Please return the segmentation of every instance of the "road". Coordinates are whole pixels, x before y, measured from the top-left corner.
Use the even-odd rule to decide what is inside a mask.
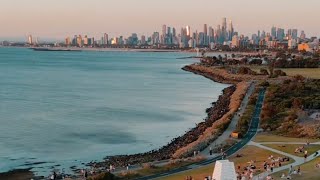
[[[252,138],[256,135],[259,125],[261,109],[263,104],[265,92],[266,91],[265,89],[261,89],[259,93],[259,94],[255,108],[247,134],[237,143],[233,146],[224,152],[227,156],[228,157],[234,154],[241,149],[247,144],[251,141]],[[174,169],[170,171],[163,173],[147,176],[138,178],[135,180],[142,180],[157,179],[162,177],[171,175],[198,168],[204,166],[208,165],[223,158],[220,154],[219,156],[190,165]]]
[[[210,144],[207,148],[200,152],[200,155],[207,158],[213,158],[209,156],[210,148],[214,148],[216,144],[217,145],[223,144],[224,142],[230,138],[230,134],[235,131],[238,122],[240,118],[240,116],[234,115],[228,127],[214,142]],[[245,111],[247,107],[249,100],[250,97],[254,91],[255,87],[255,83],[252,82],[248,88],[247,92],[241,103],[239,110],[235,113],[238,114],[244,114]]]

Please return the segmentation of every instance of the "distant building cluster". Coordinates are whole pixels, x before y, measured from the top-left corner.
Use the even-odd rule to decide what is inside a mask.
[[[195,31],[192,33],[190,25],[180,29],[180,34],[176,28],[163,25],[161,32],[154,32],[151,36],[147,37],[143,34],[139,39],[137,33],[132,33],[132,35],[126,38],[122,36],[110,38],[106,32],[104,36],[99,39],[90,38],[86,36],[88,35],[83,36],[79,35],[75,35],[73,38],[67,37],[64,44],[67,46],[88,47],[98,46],[103,47],[121,46],[122,47],[142,47],[165,48],[185,48],[208,47],[213,47],[217,44],[223,44],[232,40],[232,37],[238,33],[234,31],[232,21],[229,21],[229,25],[227,27],[227,18],[222,18],[222,24],[217,26],[216,29],[209,27],[205,24],[202,32]]]
[[[289,49],[310,52],[319,51],[319,39],[316,37],[312,37],[308,38],[306,34],[302,29],[299,33],[298,29],[285,29],[273,26],[269,32],[261,31],[254,33],[251,37],[240,34],[235,30],[231,20],[229,20],[227,24],[227,18],[222,18],[222,22],[214,28],[205,24],[202,31],[193,30],[190,26],[182,27],[179,31],[174,27],[163,25],[160,32],[154,32],[149,36],[142,35],[139,37],[137,33],[133,33],[128,37],[121,36],[115,37],[110,37],[106,32],[99,38],[90,37],[87,35],[75,35],[72,37],[66,37],[63,43],[46,44],[46,46],[71,47],[75,47],[124,48],[174,49],[184,49],[205,48],[213,50],[223,47],[236,50],[247,49]],[[44,46],[40,44],[38,38],[35,38],[30,34],[25,45],[30,46]],[[1,45],[8,46],[13,44],[5,40]]]

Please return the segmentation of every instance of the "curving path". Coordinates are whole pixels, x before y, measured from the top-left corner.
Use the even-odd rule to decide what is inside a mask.
[[[234,115],[228,127],[223,133],[223,134],[218,137],[214,142],[210,144],[207,148],[200,152],[200,156],[201,155],[205,157],[210,158],[213,157],[209,155],[210,150],[210,146],[212,149],[217,145],[223,144],[226,140],[227,140],[230,138],[230,134],[235,130],[238,122],[240,118],[240,116]],[[243,114],[245,111],[247,107],[249,100],[250,97],[254,91],[256,85],[252,82],[249,87],[245,96],[243,99],[239,109],[236,113],[239,114]],[[216,154],[215,154],[216,156],[218,155]]]
[[[288,157],[293,159],[295,162],[292,163],[281,167],[275,168],[272,173],[270,172],[265,172],[258,175],[254,177],[254,180],[261,180],[266,178],[267,176],[280,171],[285,170],[290,168],[290,166],[294,166],[293,167],[301,165],[310,161],[316,158],[315,153],[312,154],[306,158],[306,160],[302,157],[300,157],[290,154],[274,149],[266,146],[263,146],[263,144],[273,144],[271,143],[278,144],[304,144],[306,143],[296,142],[283,142],[285,143],[277,142],[268,142],[258,143],[251,141],[248,144],[248,145],[252,145],[260,148],[274,152]],[[320,142],[316,142],[318,143],[310,143],[313,144],[319,144]]]
[[[237,143],[229,149],[225,151],[226,155],[229,156],[233,155],[235,153],[241,149],[247,144],[251,141],[252,138],[256,135],[259,124],[260,118],[261,109],[262,107],[265,93],[266,89],[261,89],[259,93],[258,99],[255,108],[247,134]],[[163,177],[187,171],[198,168],[204,166],[205,166],[223,158],[219,155],[210,159],[197,163],[187,166],[182,167],[172,170],[168,172],[157,174],[139,178],[136,179],[138,180],[160,179]]]

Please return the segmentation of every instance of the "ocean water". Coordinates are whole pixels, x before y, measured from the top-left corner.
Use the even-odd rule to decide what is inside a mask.
[[[23,48],[0,48],[0,173],[13,169],[30,167],[39,175],[47,173],[53,169],[68,171],[68,167],[73,166],[81,167],[81,163],[86,163],[92,160],[100,160],[107,155],[128,154],[144,152],[166,145],[170,140],[182,134],[206,117],[205,110],[211,102],[216,101],[221,92],[227,85],[213,82],[203,77],[181,70],[182,66],[196,61],[191,59],[176,59],[180,57],[190,56],[190,54],[176,53],[124,52],[38,52]]]

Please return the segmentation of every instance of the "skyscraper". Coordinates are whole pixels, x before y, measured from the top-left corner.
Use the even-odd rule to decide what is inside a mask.
[[[163,25],[162,28],[161,40],[161,44],[165,44],[166,35],[167,33],[166,32],[167,30],[166,25]]]
[[[209,41],[209,44],[214,42],[214,30],[210,25],[209,30],[209,35],[208,33],[209,39],[208,37]]]
[[[108,45],[108,34],[106,33],[104,33],[104,39],[103,37],[104,42],[103,43],[104,45]]]
[[[207,24],[204,24],[204,31],[203,31],[206,36],[207,34]]]
[[[297,39],[298,37],[298,30],[296,29],[292,29],[292,37],[293,39]]]
[[[191,35],[191,31],[190,26],[186,26],[186,34],[189,38]]]
[[[88,36],[86,34],[83,39],[83,45],[87,46],[88,44]]]
[[[72,38],[68,37],[65,39],[65,44],[66,46],[70,46],[72,42],[71,43],[71,39]]]
[[[222,24],[220,37],[220,41],[219,41],[222,45],[226,39],[227,41],[227,21],[225,17],[223,18],[222,19]]]
[[[208,32],[207,24],[204,24],[203,38],[203,45],[207,46],[208,44],[208,34],[207,30]]]
[[[141,37],[141,44],[144,45],[146,44],[146,38],[143,34]]]
[[[32,45],[33,44],[33,40],[32,35],[29,35],[28,38],[28,44]]]
[[[271,29],[271,34],[272,38],[276,38],[277,36],[277,28],[273,26]]]
[[[305,39],[306,37],[306,35],[304,31],[302,29],[300,37],[301,39]]]
[[[82,36],[80,35],[78,36],[76,41],[78,46],[81,47],[82,47],[82,43],[83,45],[82,40]]]
[[[283,40],[285,36],[285,32],[284,29],[280,28],[279,29],[278,27],[276,36],[277,40]]]
[[[232,22],[232,20],[230,20],[229,22],[229,26],[228,29],[229,27],[228,32],[228,41],[231,41],[234,34],[234,30]]]
[[[223,18],[222,19],[222,30],[226,30],[227,26],[227,22],[225,17]]]

